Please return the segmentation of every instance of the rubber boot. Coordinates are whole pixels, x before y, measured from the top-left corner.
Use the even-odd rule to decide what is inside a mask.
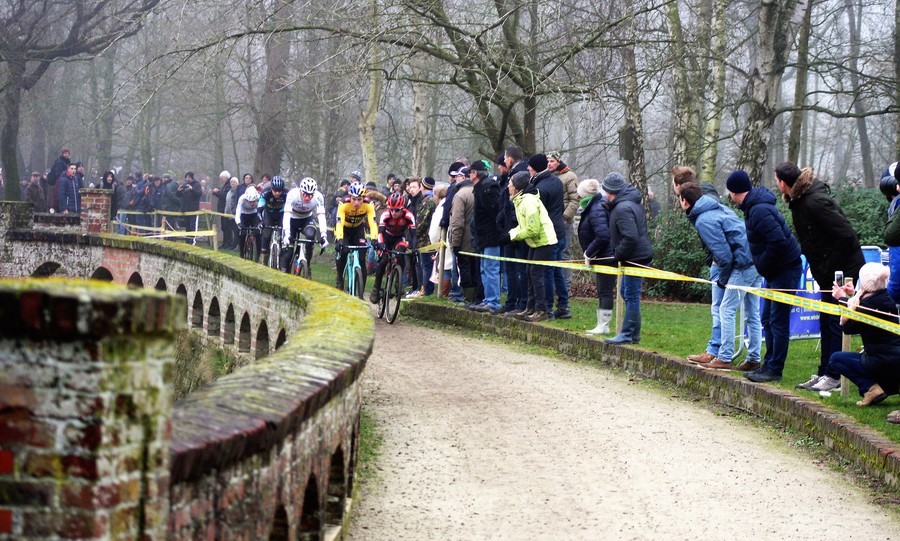
[[[627,344],[634,344],[639,343],[640,321],[640,317],[639,312],[630,311],[626,309],[623,319],[622,327],[618,335],[614,337],[605,339],[605,343],[622,345]]]
[[[610,334],[610,329],[609,324],[612,317],[612,310],[604,309],[597,309],[597,325],[595,328],[587,330],[586,333],[591,335],[600,334]]]
[[[441,284],[441,296],[444,300],[445,299],[449,296],[450,286],[450,279],[442,279]]]

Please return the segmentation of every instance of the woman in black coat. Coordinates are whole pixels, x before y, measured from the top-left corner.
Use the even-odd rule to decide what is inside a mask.
[[[609,213],[604,203],[608,202],[600,190],[600,182],[595,179],[587,179],[578,184],[577,191],[583,208],[578,228],[578,238],[584,252],[586,265],[598,264],[612,267],[613,261],[613,252],[610,244]],[[597,326],[586,331],[587,334],[609,334],[615,295],[615,275],[595,272],[596,287],[599,303],[597,311]]]

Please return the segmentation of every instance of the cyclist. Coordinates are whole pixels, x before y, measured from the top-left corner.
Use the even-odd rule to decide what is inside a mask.
[[[346,247],[350,245],[363,245],[367,236],[374,242],[377,234],[377,228],[374,207],[366,196],[366,190],[363,184],[358,181],[351,183],[348,189],[348,195],[338,207],[335,229],[336,263],[336,287],[342,290],[344,286],[343,281],[343,275],[349,251]],[[366,267],[362,264],[363,282],[366,278]],[[366,232],[366,226],[368,226],[368,236]]]
[[[369,301],[376,305],[379,301],[381,290],[381,283],[390,255],[387,250],[398,250],[402,251],[414,244],[416,232],[415,218],[413,214],[406,206],[406,199],[401,192],[395,192],[388,197],[386,204],[387,208],[382,214],[379,220],[378,233],[376,248],[380,254],[376,269],[375,282]],[[399,262],[403,270],[405,257],[400,257]]]
[[[279,176],[275,176],[271,181],[268,188],[262,192],[259,200],[258,207],[262,213],[262,223],[263,227],[260,248],[261,254],[268,254],[269,245],[271,240],[272,233],[272,229],[268,229],[282,224],[286,200],[285,185],[284,180]]]
[[[259,195],[255,187],[249,185],[240,197],[236,205],[235,216],[235,221],[237,226],[241,232],[241,245],[240,249],[242,258],[247,255],[243,253],[244,247],[245,236],[247,232],[243,228],[253,228],[251,233],[256,237],[256,252],[254,260],[258,260],[259,250],[259,228],[260,220],[258,212]]]
[[[300,181],[299,185],[288,192],[282,224],[285,249],[282,252],[280,263],[281,269],[285,271],[290,270],[290,260],[292,253],[290,247],[292,242],[301,231],[309,240],[314,240],[315,235],[314,218],[317,220],[320,234],[319,244],[324,249],[328,244],[326,235],[327,231],[324,198],[318,190],[317,182],[308,176]],[[312,244],[306,244],[306,260],[311,262],[312,250]]]

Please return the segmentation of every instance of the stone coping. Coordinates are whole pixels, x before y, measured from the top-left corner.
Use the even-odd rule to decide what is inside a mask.
[[[404,313],[409,316],[493,334],[552,349],[576,358],[590,358],[652,378],[671,383],[725,405],[743,410],[778,423],[822,442],[840,457],[859,467],[867,474],[880,480],[892,488],[900,488],[900,446],[873,429],[816,401],[777,387],[749,382],[739,374],[701,369],[689,362],[659,353],[628,347],[609,345],[599,339],[556,328],[471,311],[442,304],[417,301],[403,304]]]
[[[134,251],[178,260],[224,277],[248,288],[248,293],[272,295],[298,304],[305,315],[296,330],[279,350],[257,362],[219,379],[175,404],[173,420],[172,456],[172,483],[193,479],[236,463],[248,456],[275,446],[334,397],[348,389],[361,375],[374,343],[374,325],[369,308],[361,301],[327,286],[282,273],[260,271],[259,265],[225,253],[169,241],[111,234],[95,235],[57,230],[10,230],[8,241],[94,246]]]

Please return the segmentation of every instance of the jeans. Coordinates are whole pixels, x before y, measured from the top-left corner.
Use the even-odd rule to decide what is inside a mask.
[[[544,288],[547,301],[548,311],[552,309],[553,305],[554,291],[557,298],[557,309],[568,309],[568,289],[562,268],[556,267],[547,267],[545,270],[545,281]],[[561,261],[563,253],[567,244],[567,239],[564,235],[555,245],[550,261]]]
[[[717,357],[725,362],[730,362],[734,354],[735,332],[737,310],[743,301],[745,321],[750,341],[747,356],[748,361],[759,361],[761,346],[761,325],[759,311],[759,303],[757,297],[738,289],[728,288],[724,291],[720,307],[721,338],[722,344],[719,349]],[[753,287],[760,287],[762,279],[752,265],[744,269],[734,269],[729,278],[727,285]]]
[[[765,336],[766,352],[764,359],[766,368],[780,375],[782,373],[789,349],[790,339],[790,314],[793,307],[789,304],[763,299],[761,321]],[[799,264],[794,267],[784,271],[780,274],[767,280],[767,288],[774,289],[795,289],[798,285],[801,272],[801,265]]]
[[[842,350],[842,333],[839,321],[839,316],[822,313],[819,314],[821,349],[820,364],[818,370],[818,375],[824,375],[826,367],[832,355]],[[820,292],[821,301],[836,304],[838,303],[833,297],[830,290]]]
[[[484,298],[483,303],[493,309],[498,309],[500,306],[500,278],[499,274],[500,268],[500,261],[481,257],[480,262],[481,277],[484,290]],[[497,246],[483,248],[482,253],[483,255],[499,257],[501,247]]]
[[[634,276],[622,275],[620,291],[621,296],[625,303],[626,310],[633,311],[639,316],[640,314],[640,297],[643,278]]]
[[[435,284],[430,280],[434,266],[438,263],[432,259],[432,253],[424,253],[419,256],[420,271],[423,279],[422,283],[424,287],[424,295],[428,296],[434,294]]]
[[[721,336],[720,307],[723,295],[725,291],[714,284],[711,287],[711,308],[712,324],[711,335],[707,345],[706,352],[713,355],[717,355],[722,343]],[[719,272],[719,268],[717,264],[713,263],[710,267],[710,280],[714,282],[718,282]]]
[[[877,383],[870,373],[866,370],[861,361],[861,354],[856,352],[851,352],[837,351],[831,356],[824,374],[837,380],[841,375],[845,376],[857,385],[860,395],[863,396],[869,389],[873,385]]]
[[[461,286],[459,284],[460,277],[459,273],[458,262],[455,251],[448,248],[445,257],[451,257],[452,264],[451,271],[451,282],[449,294],[450,299],[463,300],[463,295]]]

